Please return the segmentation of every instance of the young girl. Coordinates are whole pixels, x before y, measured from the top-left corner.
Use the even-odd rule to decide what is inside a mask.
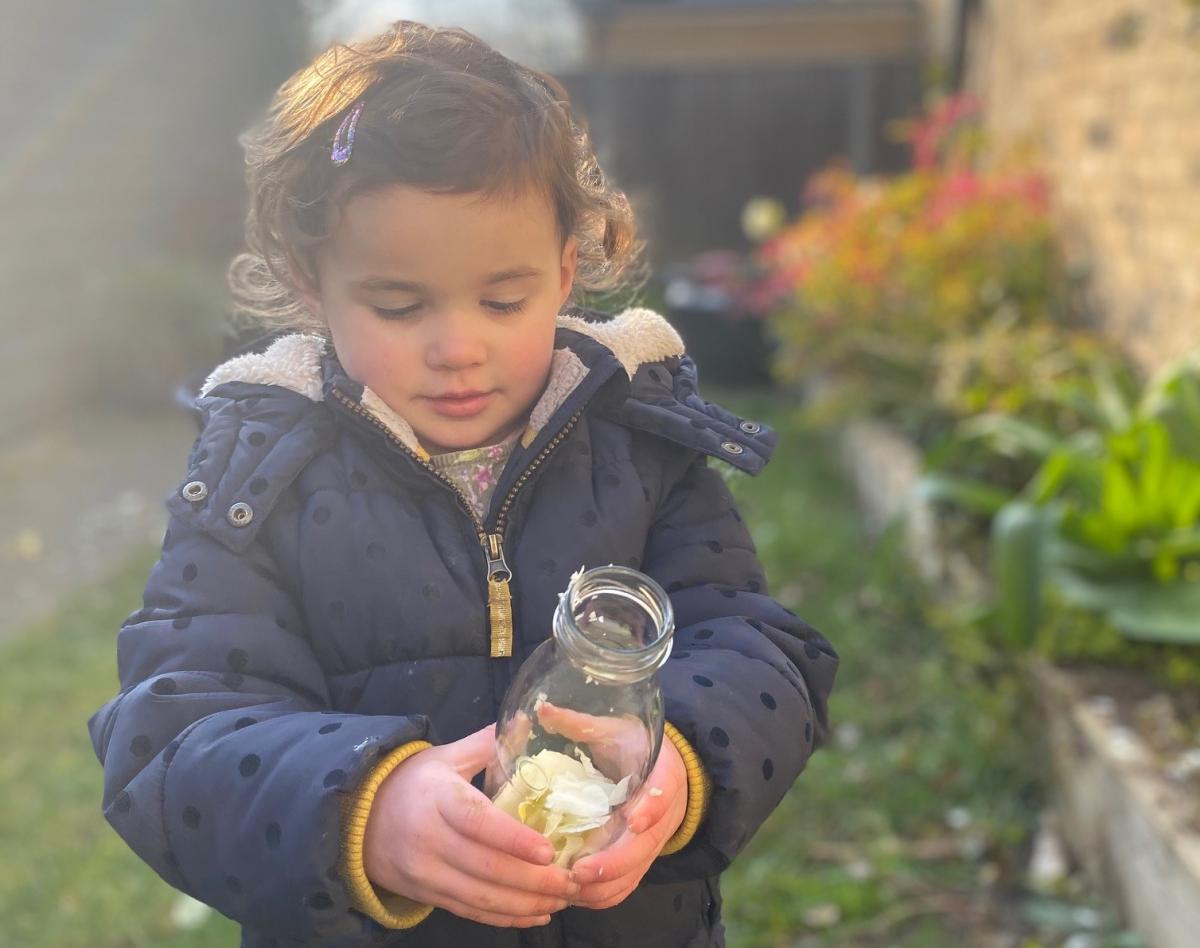
[[[201,390],[202,429],[174,495],[161,558],[118,641],[121,690],[89,723],[105,773],[104,813],[114,827],[165,880],[243,923],[243,945],[604,946],[723,944],[717,879],[776,805],[823,737],[837,656],[823,637],[770,598],[752,542],[710,457],[756,474],[772,452],[774,433],[703,400],[679,336],[657,313],[633,308],[611,318],[570,307],[573,289],[612,289],[628,273],[638,248],[626,198],[608,185],[557,81],[508,60],[468,33],[401,22],[379,39],[331,49],[281,87],[268,118],[247,140],[251,201],[245,253],[231,271],[243,306],[293,333],[217,368]],[[629,829],[608,848],[566,869],[553,865],[547,839],[501,812],[477,788],[501,698],[523,658],[547,637],[556,600],[576,568],[625,563],[652,575],[673,598],[676,650],[660,673],[669,727],[648,787],[628,808]]]

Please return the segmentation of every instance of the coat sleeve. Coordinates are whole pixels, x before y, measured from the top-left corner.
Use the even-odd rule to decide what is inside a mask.
[[[238,553],[175,515],[169,524],[162,555],[148,579],[144,607],[127,619],[117,639],[121,692],[94,715],[88,725],[104,776],[104,815],[127,843],[169,883],[251,928],[322,945],[352,945],[368,942],[372,924],[356,913],[338,868],[342,804],[348,792],[393,748],[428,736],[424,716],[384,717],[332,712],[326,677],[306,638],[301,611],[260,539]]]
[[[657,861],[646,878],[652,882],[669,882],[714,875],[724,870],[781,800],[828,732],[827,706],[839,656],[823,636],[767,595],[764,573],[751,538],[720,475],[702,457],[694,461],[668,493],[649,534],[642,570],[657,580],[671,596],[676,626],[672,656],[660,673],[668,719],[694,747],[713,783],[704,820],[686,848]]]

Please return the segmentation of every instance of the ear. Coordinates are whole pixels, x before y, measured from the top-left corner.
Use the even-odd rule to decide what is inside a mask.
[[[560,266],[560,309],[570,297],[577,268],[578,241],[573,233],[567,239],[564,244]]]

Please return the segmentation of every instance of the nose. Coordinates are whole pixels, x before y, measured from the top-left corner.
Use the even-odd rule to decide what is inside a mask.
[[[432,369],[459,370],[480,365],[486,361],[487,349],[478,319],[473,319],[471,314],[446,310],[440,313],[434,325],[426,350],[426,363]]]

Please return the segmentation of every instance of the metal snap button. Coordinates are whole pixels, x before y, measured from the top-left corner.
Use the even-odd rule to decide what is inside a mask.
[[[196,502],[203,501],[208,495],[208,489],[205,483],[197,480],[188,483],[182,488],[181,493],[184,499],[190,502]]]
[[[227,513],[227,519],[234,527],[243,527],[248,525],[253,519],[253,510],[249,505],[243,502],[239,502],[232,505]]]
[[[741,455],[745,450],[741,445],[731,441],[722,442],[721,448],[728,453],[735,455]]]
[[[744,421],[739,424],[739,428],[744,432],[750,434],[758,434],[761,430],[761,426],[759,423],[751,421]]]

